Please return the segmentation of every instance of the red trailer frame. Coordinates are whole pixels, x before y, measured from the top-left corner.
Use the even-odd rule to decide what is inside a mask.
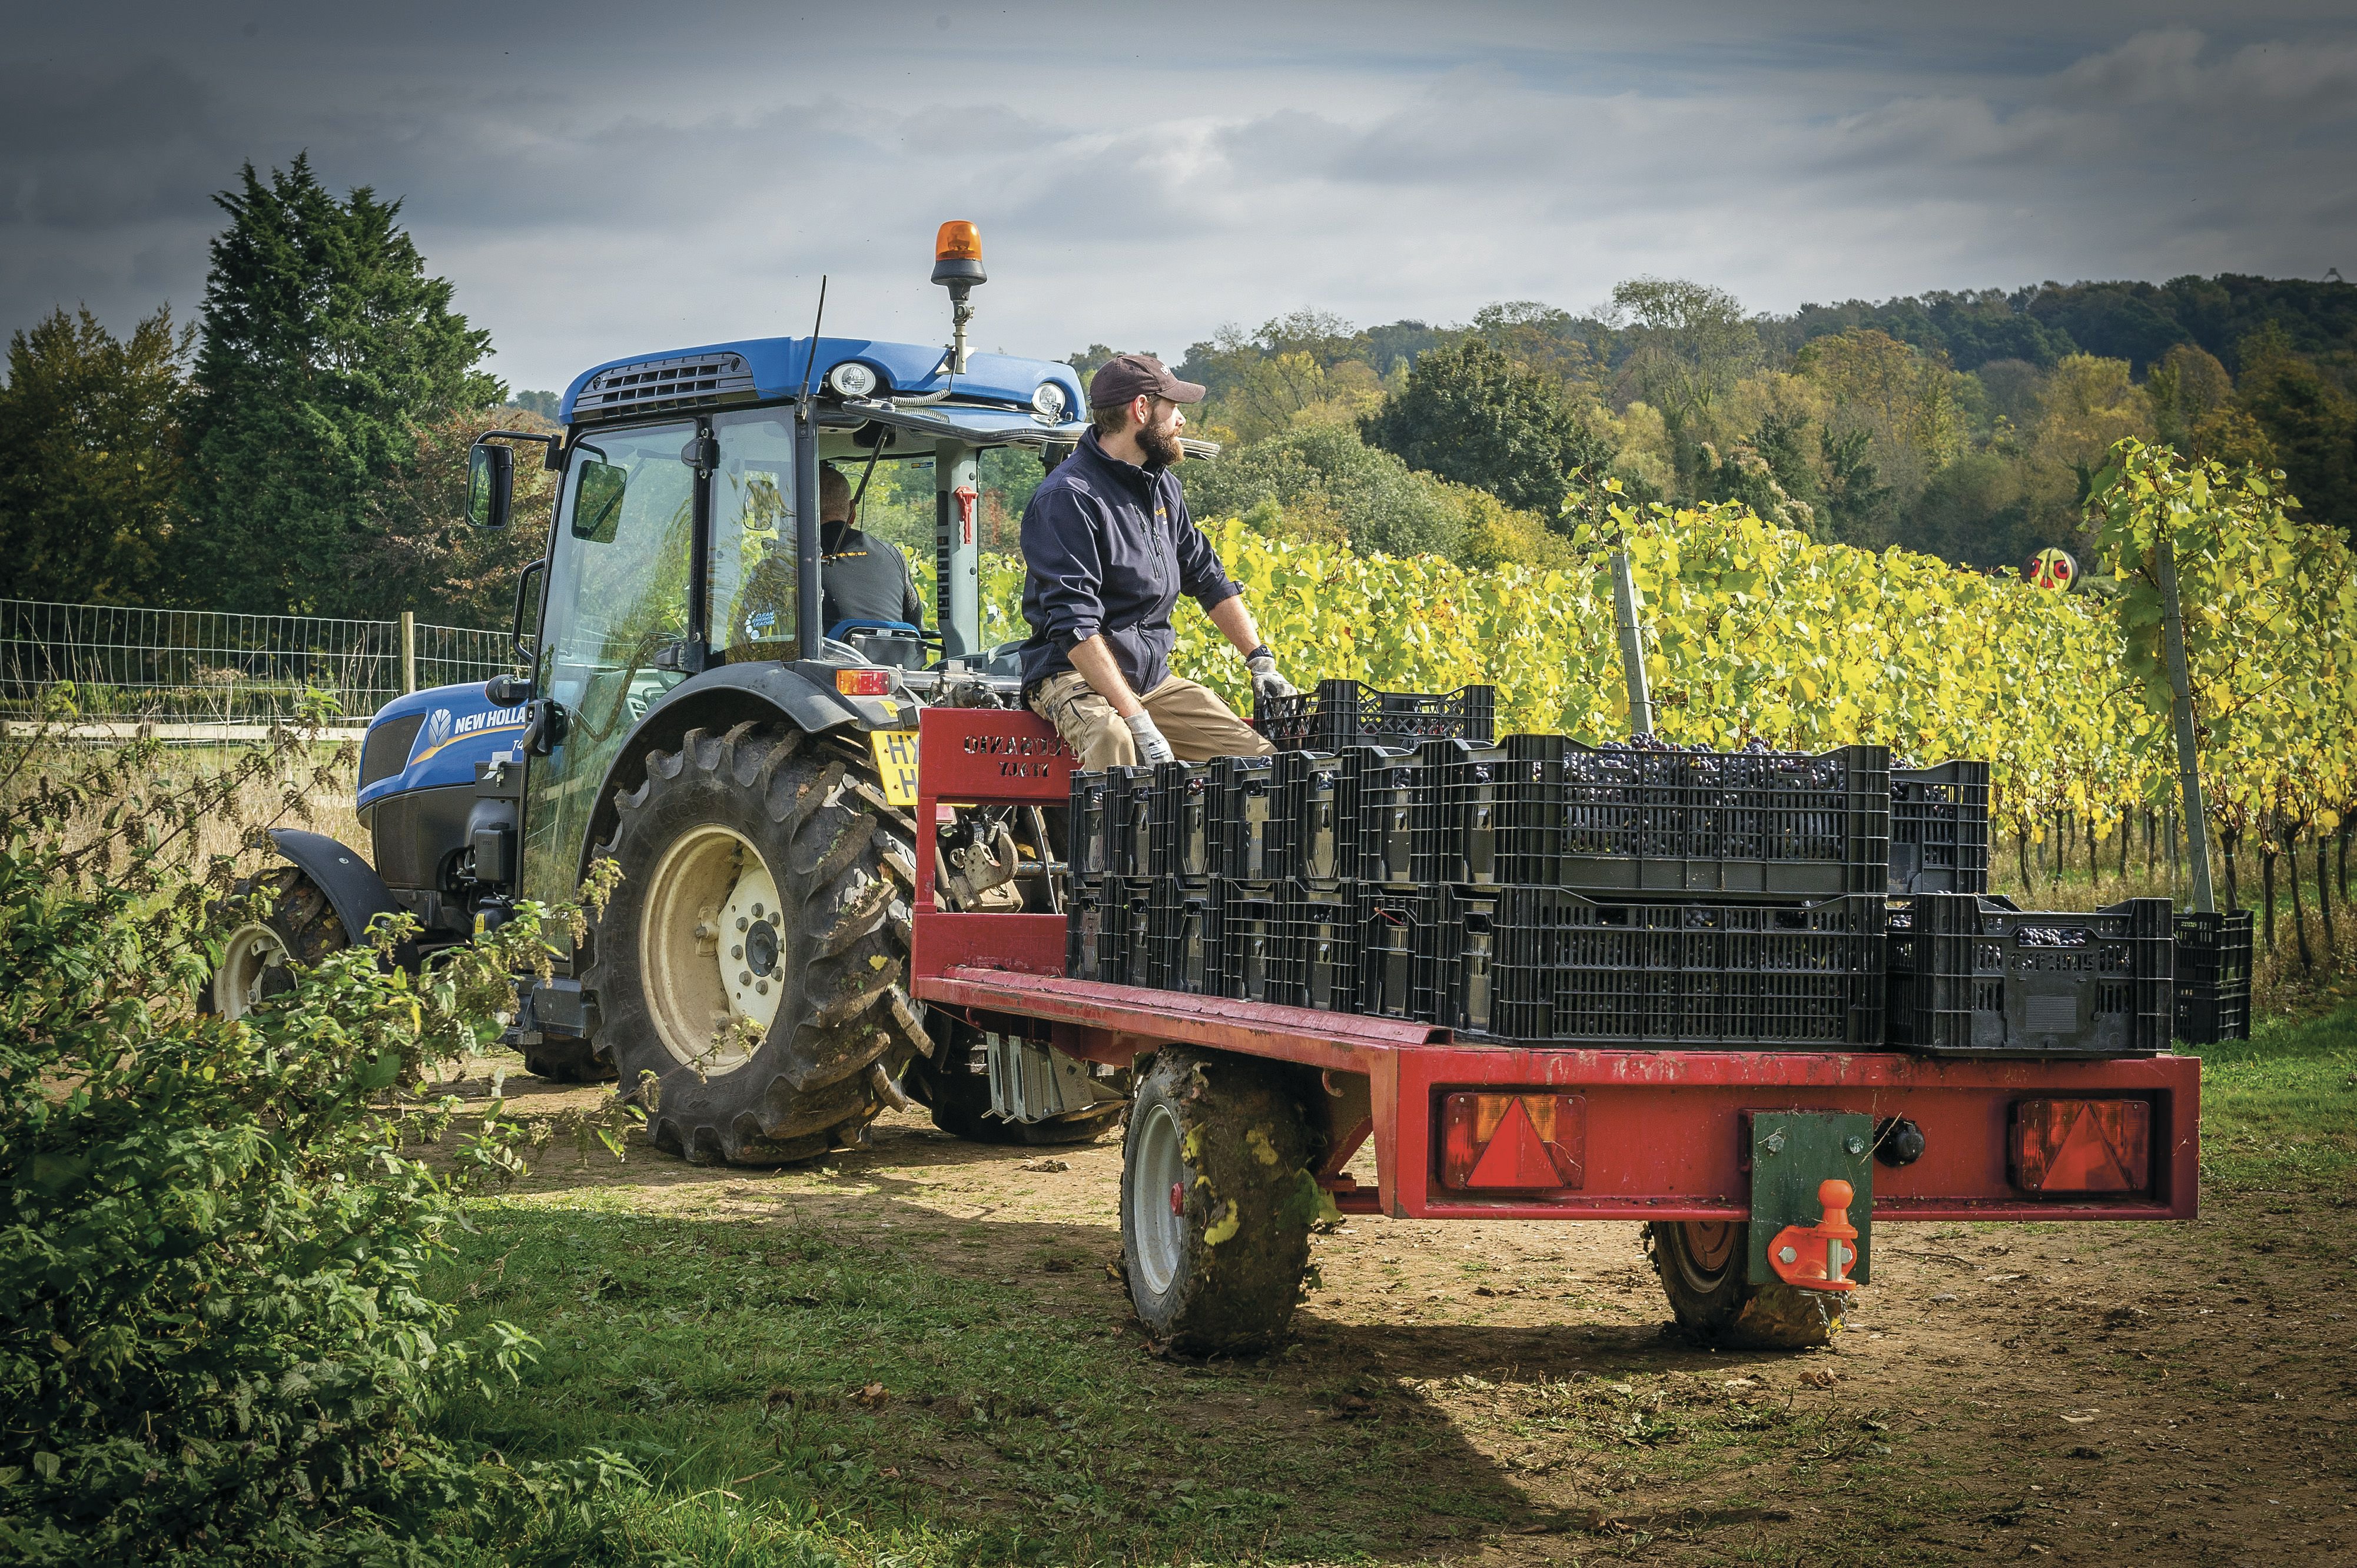
[[[1322,1069],[1330,1101],[1324,1180],[1343,1210],[1412,1218],[1728,1220],[1750,1216],[1749,1116],[1767,1111],[1848,1112],[1911,1120],[1925,1135],[1920,1160],[1876,1169],[1872,1207],[1876,1220],[2185,1219],[2196,1215],[2200,1060],[2170,1055],[2093,1061],[1929,1059],[1900,1052],[1528,1047],[1459,1042],[1440,1026],[1064,979],[1066,919],[1054,914],[946,912],[934,900],[934,855],[920,853],[913,933],[913,992],[929,1004],[958,1010],[985,1028],[1046,1040],[1074,1058],[1120,1065],[1167,1044],[1202,1047]],[[1048,724],[1027,712],[930,708],[920,714],[919,822],[941,823],[955,806],[1062,804],[1076,760]],[[1452,1090],[1546,1091],[1576,1102],[1564,1141],[1577,1165],[1577,1184],[1556,1192],[1486,1196],[1440,1186],[1438,1142],[1442,1099]],[[2151,1176],[2142,1192],[2043,1196],[2016,1185],[2008,1151],[2016,1106],[2027,1100],[2138,1101],[2149,1107]],[[1377,1187],[1361,1189],[1341,1169],[1370,1137],[1376,1146]]]

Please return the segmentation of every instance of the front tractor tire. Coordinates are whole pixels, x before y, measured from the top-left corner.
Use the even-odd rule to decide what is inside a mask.
[[[616,835],[597,852],[618,863],[622,880],[596,924],[587,984],[599,998],[598,1044],[615,1064],[622,1093],[642,1096],[651,1142],[694,1163],[773,1166],[864,1144],[866,1125],[899,1095],[894,1078],[927,1041],[907,991],[914,832],[866,776],[864,761],[781,724],[741,724],[722,736],[691,730],[676,752],[650,751],[642,785],[619,796]]]
[[[1824,1346],[1841,1327],[1841,1297],[1776,1283],[1751,1284],[1747,1274],[1749,1225],[1743,1222],[1649,1222],[1644,1241],[1681,1331],[1701,1343],[1733,1349],[1804,1349]]]
[[[294,865],[277,865],[238,882],[231,894],[231,904],[244,906],[243,916],[224,942],[222,961],[207,983],[201,998],[204,1011],[233,1022],[264,1000],[293,988],[289,963],[307,967],[350,946],[350,938],[325,891],[306,873]]]
[[[1322,1210],[1313,1169],[1317,1152],[1294,1070],[1281,1064],[1219,1052],[1167,1047],[1156,1053],[1138,1084],[1125,1138],[1121,1210],[1125,1268],[1135,1314],[1163,1348],[1184,1354],[1243,1353],[1265,1348],[1284,1335],[1294,1315],[1308,1262],[1309,1231]]]

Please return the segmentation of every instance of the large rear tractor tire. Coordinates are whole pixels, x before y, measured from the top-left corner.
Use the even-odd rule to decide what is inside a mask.
[[[231,903],[242,903],[259,894],[268,894],[272,907],[266,915],[254,908],[233,929],[225,944],[222,960],[200,998],[204,1011],[234,1021],[264,999],[292,989],[289,962],[307,967],[351,944],[325,891],[303,871],[292,865],[277,865],[240,881],[232,890]]]
[[[865,758],[779,724],[741,724],[722,736],[691,730],[677,752],[650,751],[643,785],[619,796],[617,832],[597,853],[617,862],[623,878],[597,924],[586,984],[598,997],[598,1045],[616,1066],[622,1092],[645,1096],[651,1141],[694,1163],[771,1165],[814,1158],[836,1147],[865,1145],[866,1125],[899,1095],[896,1076],[928,1043],[907,989],[914,830],[866,776]]]
[[[933,1058],[911,1061],[903,1084],[910,1097],[927,1107],[936,1128],[962,1140],[989,1145],[1053,1146],[1092,1142],[1119,1122],[1127,1104],[1122,1100],[1109,1100],[1071,1115],[1036,1122],[1013,1122],[991,1114],[991,1096],[987,1074],[974,1071],[947,1047],[937,1047]]]
[[[1190,1355],[1246,1352],[1265,1348],[1284,1336],[1294,1313],[1308,1261],[1309,1230],[1321,1213],[1320,1192],[1311,1173],[1317,1152],[1294,1069],[1254,1058],[1182,1047],[1157,1050],[1138,1085],[1125,1134],[1121,1211],[1125,1264],[1135,1314],[1165,1348]]]
[[[1841,1299],[1776,1282],[1754,1285],[1747,1278],[1748,1223],[1688,1221],[1648,1223],[1645,1244],[1680,1328],[1699,1342],[1733,1349],[1803,1349],[1824,1346],[1841,1329]]]

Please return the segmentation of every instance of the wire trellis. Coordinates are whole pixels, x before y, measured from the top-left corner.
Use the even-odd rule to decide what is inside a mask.
[[[346,724],[361,724],[404,690],[404,623],[0,599],[0,720],[37,718],[66,700],[70,722],[251,725],[293,717],[311,688],[328,692]],[[511,666],[507,632],[412,623],[408,662],[417,689],[485,680]]]

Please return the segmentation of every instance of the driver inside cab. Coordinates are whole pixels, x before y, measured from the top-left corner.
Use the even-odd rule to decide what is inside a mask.
[[[823,621],[829,629],[847,620],[901,622],[921,628],[925,609],[907,559],[896,545],[871,537],[856,527],[852,488],[844,476],[831,466],[822,467],[820,478]]]

